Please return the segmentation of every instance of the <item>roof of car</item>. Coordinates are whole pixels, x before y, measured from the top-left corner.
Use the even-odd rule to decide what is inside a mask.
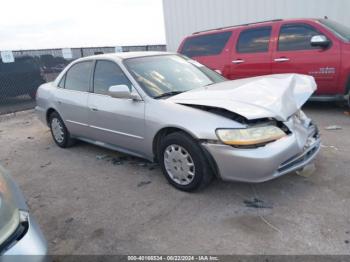
[[[320,20],[316,18],[300,18],[294,19],[296,18],[292,19],[278,19],[263,21],[261,21],[249,23],[237,25],[222,27],[209,29],[196,32],[193,33],[192,36],[188,36],[190,37],[203,34],[219,32],[224,31],[229,31],[231,30],[249,26],[262,25],[269,25],[278,22],[286,21],[293,22],[311,21]]]
[[[175,53],[160,51],[137,51],[133,52],[128,52],[112,53],[102,54],[85,57],[78,59],[79,61],[93,59],[118,59],[122,60],[130,58],[143,57],[149,56],[164,55],[169,54],[173,54]]]

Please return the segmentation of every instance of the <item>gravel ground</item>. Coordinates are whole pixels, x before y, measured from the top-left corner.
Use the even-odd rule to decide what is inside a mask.
[[[227,183],[216,181],[203,191],[192,194],[177,191],[168,184],[157,166],[82,142],[69,149],[58,148],[52,141],[48,128],[40,123],[32,111],[21,112],[15,116],[0,116],[0,161],[12,174],[22,189],[33,214],[39,222],[48,242],[50,254],[267,254],[350,254],[350,138],[350,116],[343,113],[344,109],[335,106],[322,104],[306,105],[305,110],[319,126],[322,134],[322,149],[315,162],[316,171],[308,176],[301,176],[294,173],[269,182],[259,184]],[[328,125],[340,125],[342,130],[325,130]]]

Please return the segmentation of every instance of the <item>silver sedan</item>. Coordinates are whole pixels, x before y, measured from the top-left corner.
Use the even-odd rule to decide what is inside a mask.
[[[190,191],[207,185],[215,176],[227,181],[261,182],[273,179],[287,173],[301,169],[312,161],[319,151],[320,143],[317,127],[300,109],[316,88],[314,79],[309,76],[293,74],[272,75],[232,81],[228,81],[220,75],[195,61],[174,53],[152,52],[124,53],[99,55],[78,59],[67,66],[54,82],[44,84],[38,89],[36,109],[42,121],[50,127],[55,143],[62,148],[72,146],[77,139],[153,161],[158,161],[165,176],[172,185],[181,190]]]

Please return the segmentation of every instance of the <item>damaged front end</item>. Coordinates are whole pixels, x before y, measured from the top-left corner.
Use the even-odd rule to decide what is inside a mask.
[[[296,113],[283,123],[277,121],[267,124],[260,125],[262,128],[271,127],[279,128],[280,132],[271,131],[272,135],[270,140],[260,143],[256,143],[240,145],[233,145],[225,143],[212,143],[209,141],[203,141],[202,146],[214,159],[218,174],[223,180],[230,181],[237,181],[258,183],[270,180],[291,172],[297,171],[308,165],[316,156],[320,149],[320,136],[316,125],[311,121],[301,122]],[[278,124],[282,124],[285,131],[278,127]]]
[[[316,86],[313,78],[308,76],[291,74],[276,75],[224,82],[197,90],[190,91],[170,98],[176,103],[215,114],[242,124],[242,128],[236,128],[220,126],[215,130],[218,141],[202,141],[202,146],[214,159],[220,177],[224,180],[250,182],[263,182],[300,169],[309,164],[316,156],[320,148],[320,139],[317,127],[300,109],[315,90]]]

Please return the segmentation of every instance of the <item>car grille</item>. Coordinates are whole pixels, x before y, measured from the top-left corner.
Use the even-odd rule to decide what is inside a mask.
[[[306,144],[302,153],[292,157],[281,164],[278,169],[278,172],[283,172],[293,167],[306,161],[310,158],[317,152],[318,148],[318,143],[316,143],[316,141],[319,137],[319,132],[317,126],[310,122],[308,129],[308,139]]]

